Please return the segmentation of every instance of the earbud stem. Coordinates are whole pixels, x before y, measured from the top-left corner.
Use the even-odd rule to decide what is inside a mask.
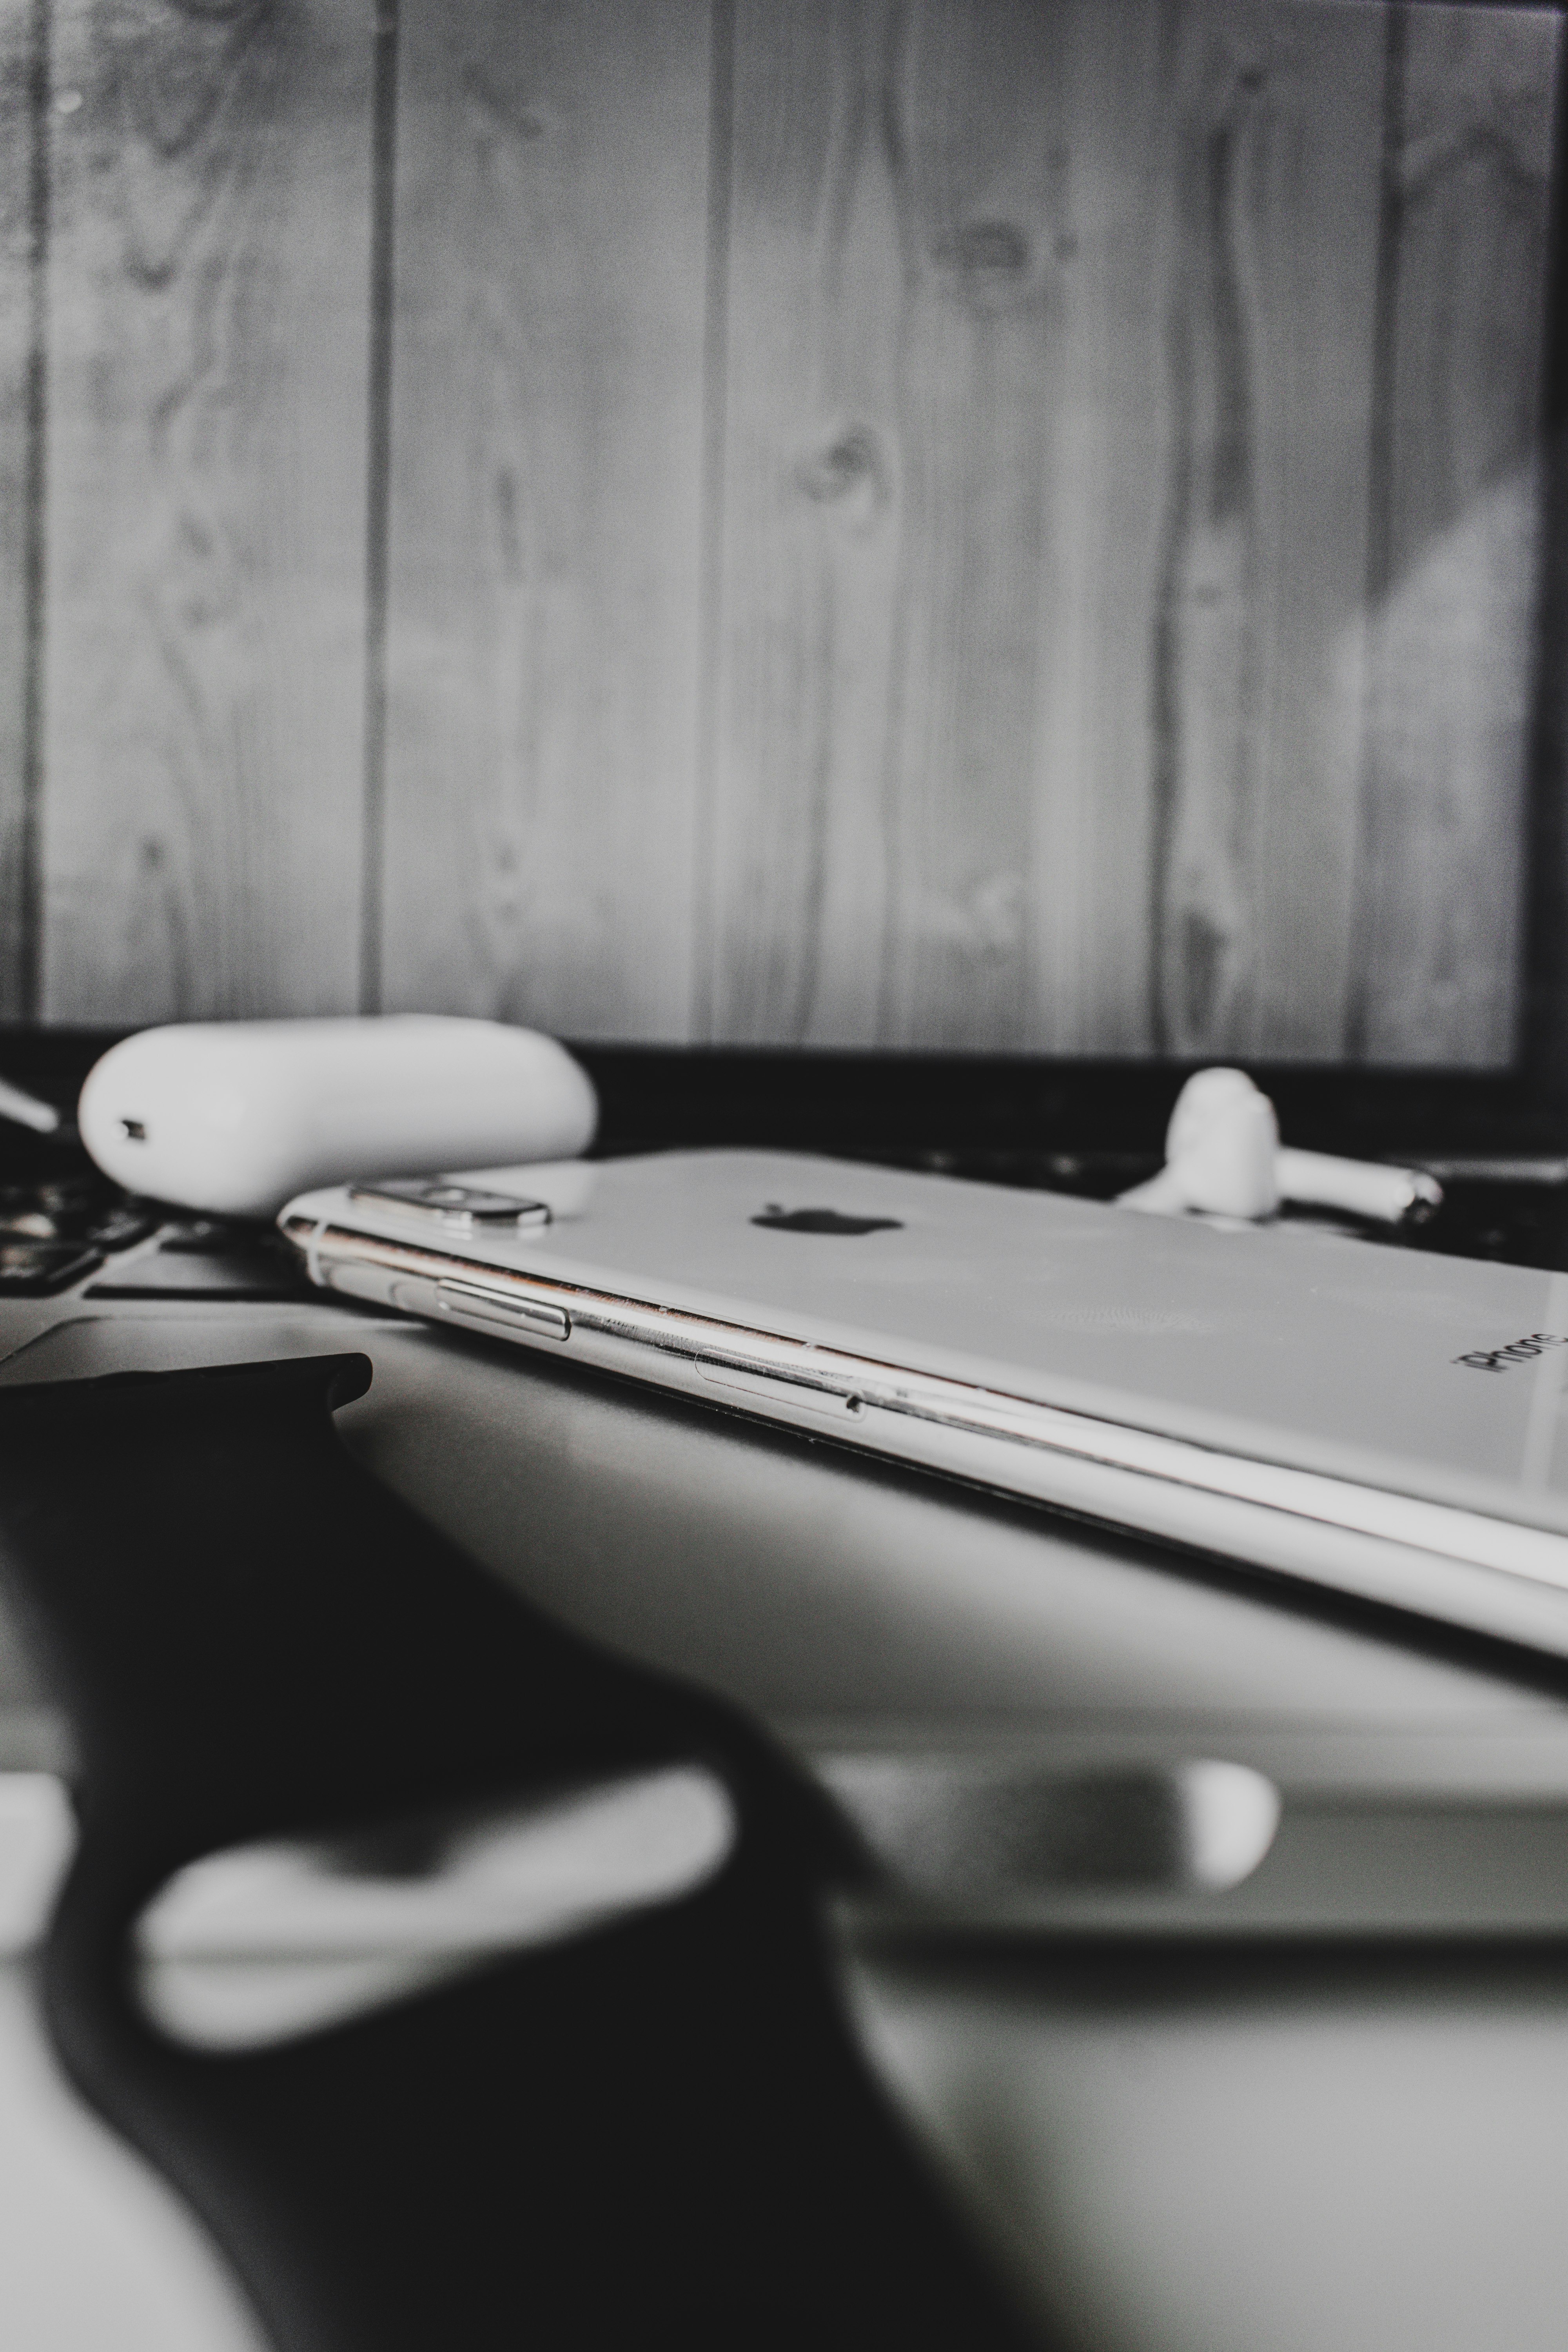
[[[1281,1197],[1298,1204],[1342,1209],[1362,1217],[1390,1223],[1425,1221],[1442,1202],[1442,1190],[1434,1179],[1416,1171],[1282,1147],[1277,1157],[1277,1172]]]

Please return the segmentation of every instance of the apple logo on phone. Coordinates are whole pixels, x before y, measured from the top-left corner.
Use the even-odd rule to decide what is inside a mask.
[[[763,1213],[750,1220],[753,1225],[782,1231],[816,1234],[859,1235],[883,1229],[902,1229],[902,1221],[886,1217],[847,1215],[822,1206],[787,1211],[780,1204],[768,1202]]]

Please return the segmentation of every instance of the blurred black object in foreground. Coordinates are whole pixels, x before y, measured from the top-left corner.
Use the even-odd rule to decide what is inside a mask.
[[[54,2038],[79,2087],[187,2196],[246,2284],[279,2352],[615,2351],[635,2345],[707,2352],[888,2346],[1017,2352],[1026,2337],[926,2177],[849,2032],[816,1916],[819,1895],[864,1874],[859,1851],[821,1797],[730,1706],[563,1632],[481,1571],[352,1461],[330,1416],[369,1384],[364,1358],[342,1357],[9,1389],[0,1399],[0,1564],[73,1727],[81,1843],[49,1937],[43,1983]],[[164,2040],[136,2004],[130,1937],[142,1906],[185,1863],[240,1841],[315,1834],[590,1776],[693,1760],[723,1783],[738,1826],[729,1855],[692,1894],[545,1948],[506,1953],[396,2006],[269,2047],[213,2054]]]

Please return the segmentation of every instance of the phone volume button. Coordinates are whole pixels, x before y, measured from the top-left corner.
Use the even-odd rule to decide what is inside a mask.
[[[458,1320],[485,1323],[521,1334],[563,1342],[570,1339],[571,1321],[564,1310],[544,1303],[514,1297],[505,1297],[465,1284],[443,1279],[437,1284],[437,1305],[442,1313]]]

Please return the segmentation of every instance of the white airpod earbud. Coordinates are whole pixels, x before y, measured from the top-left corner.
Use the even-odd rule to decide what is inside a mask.
[[[1218,1068],[1198,1073],[1182,1090],[1166,1133],[1166,1166],[1158,1176],[1121,1196],[1121,1204],[1157,1213],[1178,1213],[1190,1210],[1254,1221],[1274,1214],[1280,1203],[1278,1180],[1279,1134],[1272,1105],[1240,1071]]]
[[[1182,1088],[1166,1131],[1166,1166],[1158,1176],[1121,1196],[1121,1204],[1153,1213],[1178,1213],[1191,1210],[1251,1221],[1271,1216],[1284,1201],[1343,1210],[1359,1216],[1390,1223],[1428,1216],[1443,1199],[1436,1180],[1418,1171],[1280,1147],[1273,1106],[1243,1071],[1216,1066],[1195,1074]]]

